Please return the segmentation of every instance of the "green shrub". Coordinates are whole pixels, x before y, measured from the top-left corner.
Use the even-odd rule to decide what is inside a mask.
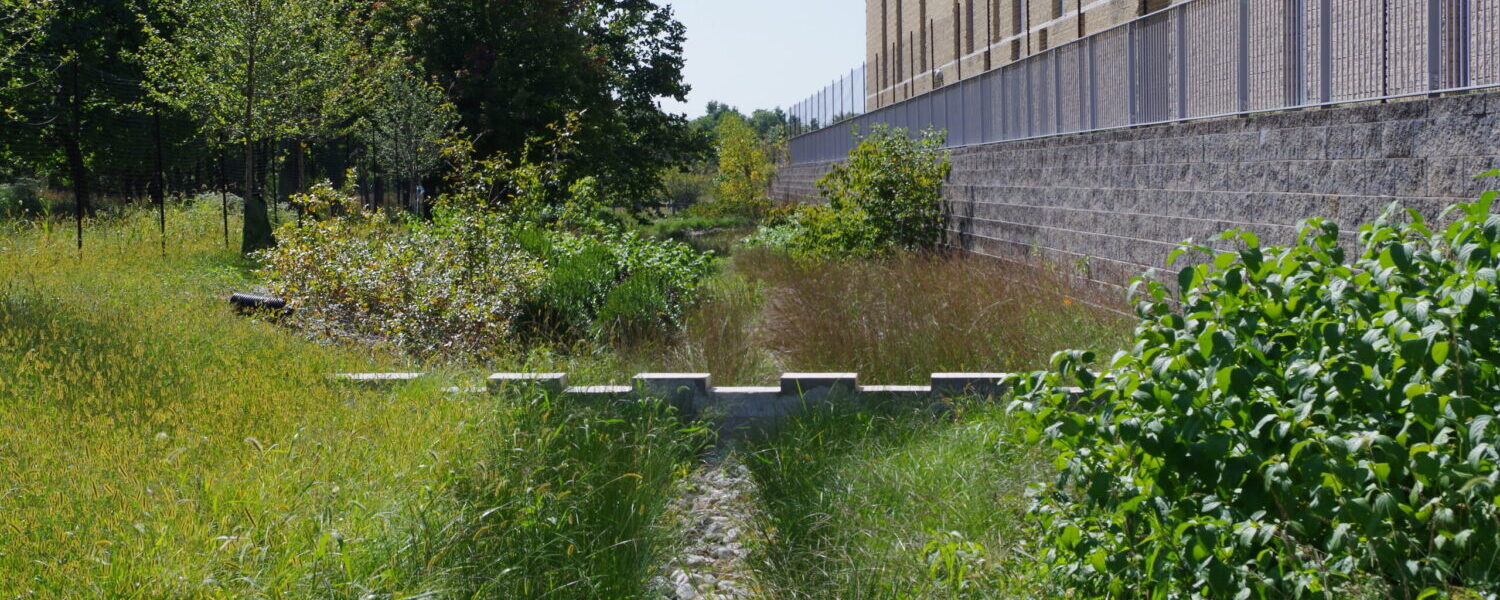
[[[601,338],[616,340],[630,340],[646,338],[657,332],[677,326],[680,314],[669,294],[672,285],[658,273],[647,271],[630,276],[606,294],[595,319],[597,333]]]
[[[1349,265],[1335,225],[1316,219],[1306,224],[1292,248],[1262,248],[1252,234],[1225,234],[1244,246],[1236,253],[1184,248],[1208,253],[1209,262],[1183,268],[1178,276],[1180,306],[1162,283],[1143,280],[1135,346],[1116,355],[1102,377],[1084,368],[1092,357],[1075,351],[1054,356],[1054,371],[1020,379],[1016,406],[1029,420],[1027,444],[1046,438],[1060,452],[1058,480],[1039,493],[1032,512],[1051,535],[1053,571],[1084,597],[1215,598],[1329,597],[1348,585],[1375,579],[1404,599],[1446,595],[1456,586],[1500,593],[1500,514],[1495,497],[1500,490],[1500,424],[1495,423],[1500,393],[1500,297],[1495,294],[1500,257],[1500,219],[1490,213],[1496,193],[1455,209],[1453,224],[1435,233],[1414,212],[1408,224],[1384,219],[1360,229],[1360,256]],[[1083,401],[1075,405],[1059,387],[1074,380],[1083,387]]]
[[[530,333],[569,339],[583,338],[616,339],[622,336],[675,330],[681,323],[682,311],[709,270],[709,258],[678,242],[653,240],[632,232],[586,235],[522,227],[516,234],[523,248],[546,261],[547,277],[525,304],[523,324]],[[659,287],[650,298],[639,289],[646,284]],[[635,326],[649,322],[653,326]]]
[[[817,183],[827,206],[803,206],[782,225],[769,225],[747,240],[747,244],[778,249],[799,257],[814,260],[877,257],[901,250],[932,250],[942,241],[944,223],[940,188],[951,167],[947,153],[940,150],[944,136],[930,130],[914,138],[906,130],[878,124],[860,140],[845,162],[837,165]]]
[[[769,207],[769,183],[776,170],[756,133],[738,113],[726,113],[713,131],[717,142],[718,168],[714,201],[698,206],[706,214],[713,216],[732,216],[755,217]]]

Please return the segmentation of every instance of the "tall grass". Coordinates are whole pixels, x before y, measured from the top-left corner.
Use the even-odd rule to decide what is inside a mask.
[[[652,524],[672,480],[691,456],[693,440],[660,404],[588,408],[535,397],[451,396],[438,391],[443,378],[386,392],[355,390],[328,381],[332,371],[413,369],[403,358],[365,349],[315,344],[277,326],[233,316],[223,300],[229,291],[251,287],[246,264],[222,245],[215,209],[208,203],[168,214],[171,242],[165,255],[157,246],[153,220],[141,213],[90,226],[86,251],[76,252],[68,228],[16,227],[0,236],[0,596],[27,598],[409,598],[642,597],[662,535]]]
[[[1037,551],[1028,541],[1036,537],[1025,524],[1026,486],[1048,476],[1050,470],[1044,450],[1006,445],[1002,440],[1013,426],[1001,408],[993,404],[966,401],[953,416],[914,408],[891,408],[866,412],[822,407],[774,436],[747,446],[747,463],[762,493],[768,542],[755,553],[771,598],[871,600],[1046,597],[1042,579],[1031,558]]]
[[[1053,351],[1066,348],[1116,349],[1129,340],[1129,325],[1112,314],[1069,300],[1063,284],[1037,271],[1022,271],[987,259],[956,254],[908,255],[882,260],[810,263],[796,261],[770,250],[744,250],[733,258],[731,270],[758,283],[766,302],[753,330],[744,332],[794,371],[858,371],[864,381],[875,383],[925,383],[930,373],[948,371],[1006,371],[1041,367]],[[735,336],[720,335],[719,339],[740,344]]]
[[[716,381],[727,384],[745,384],[774,380],[780,366],[773,355],[762,347],[756,332],[761,326],[764,293],[760,284],[731,271],[711,279],[701,290],[702,296],[697,305],[688,313],[680,342],[666,354],[667,361],[675,370],[711,373]]]

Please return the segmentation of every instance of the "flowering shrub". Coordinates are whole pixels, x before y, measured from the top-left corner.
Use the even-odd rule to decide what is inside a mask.
[[[299,312],[352,334],[386,339],[417,355],[472,355],[486,353],[511,336],[522,303],[534,295],[546,276],[543,262],[529,255],[503,235],[457,235],[453,224],[394,227],[354,217],[287,225],[279,232],[280,246],[261,253],[262,274],[275,293],[285,296]]]
[[[470,356],[491,352],[518,335],[543,335],[555,338],[617,340],[674,331],[680,324],[684,307],[709,271],[709,259],[678,242],[652,240],[632,233],[585,234],[516,224],[498,216],[446,210],[433,222],[391,226],[358,216],[285,225],[279,247],[262,253],[262,273],[270,287],[311,318],[353,334],[391,340],[417,355]]]
[[[608,341],[674,331],[680,324],[684,307],[709,269],[709,259],[680,242],[660,241],[621,231],[617,218],[603,204],[593,177],[568,178],[559,159],[574,147],[578,115],[570,115],[547,141],[534,140],[520,156],[474,160],[468,142],[453,140],[446,151],[455,163],[450,192],[438,199],[432,223],[412,220],[400,227],[376,224],[347,199],[352,193],[321,184],[297,200],[309,216],[337,218],[284,226],[281,246],[262,253],[267,283],[305,313],[356,334],[391,339],[418,355],[473,355],[491,352],[518,335],[540,335],[568,340],[588,337]]]
[[[1488,193],[1478,203],[1454,207],[1452,224],[1436,232],[1413,213],[1408,224],[1384,219],[1361,228],[1359,257],[1347,264],[1336,226],[1316,219],[1305,225],[1292,248],[1263,248],[1252,234],[1225,234],[1243,243],[1238,253],[1187,247],[1208,254],[1207,262],[1181,269],[1177,305],[1164,284],[1142,280],[1134,347],[1116,355],[1102,375],[1085,368],[1093,357],[1073,351],[1054,356],[1054,370],[1018,380],[1016,408],[1028,425],[1026,443],[1048,440],[1059,452],[1060,477],[1037,495],[1032,511],[1050,533],[1052,569],[1084,598],[1269,598],[1328,597],[1349,583],[1375,578],[1399,598],[1435,598],[1465,587],[1492,594],[1500,591],[1500,469],[1500,403],[1500,296],[1495,293],[1500,262],[1500,218],[1490,213],[1496,194]],[[1059,388],[1075,380],[1085,390],[1079,403]]]

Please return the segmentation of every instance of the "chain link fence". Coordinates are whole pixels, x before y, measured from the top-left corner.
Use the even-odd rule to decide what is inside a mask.
[[[946,130],[948,146],[955,147],[1178,121],[1435,94],[1500,85],[1500,0],[1195,0],[1145,16],[904,101],[852,116],[828,108],[826,91],[793,108],[793,122],[804,125],[790,144],[793,165],[840,160],[852,149],[856,134],[879,122],[911,130]]]

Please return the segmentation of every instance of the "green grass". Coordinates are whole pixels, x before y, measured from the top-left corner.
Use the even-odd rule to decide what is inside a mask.
[[[1043,450],[1009,445],[1003,441],[1012,424],[1000,407],[976,401],[960,403],[951,415],[924,408],[893,408],[864,412],[824,408],[794,422],[778,434],[749,446],[747,463],[761,491],[769,540],[756,552],[769,597],[852,600],[1046,597],[1028,540],[1035,538],[1024,519],[1026,486],[1050,475],[1050,464]]]
[[[151,216],[141,213],[89,226],[85,252],[74,251],[71,228],[9,225],[0,238],[0,596],[26,598],[532,598],[641,597],[665,541],[655,524],[672,482],[691,458],[696,441],[660,404],[588,408],[531,396],[444,395],[444,377],[386,392],[362,391],[331,383],[326,374],[350,370],[404,370],[421,366],[379,351],[313,343],[276,325],[234,316],[224,300],[230,291],[248,288],[247,265],[221,243],[214,204],[168,212],[169,248],[162,254]],[[516,360],[534,364],[551,360],[543,356]]]

